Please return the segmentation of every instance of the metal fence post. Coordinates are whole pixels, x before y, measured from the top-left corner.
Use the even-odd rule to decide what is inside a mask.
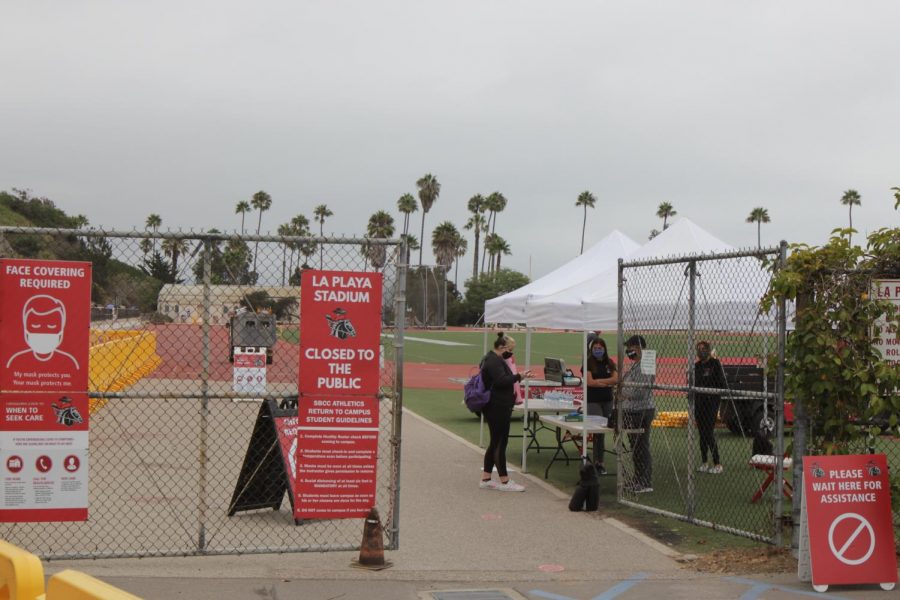
[[[392,451],[393,479],[391,483],[393,490],[393,511],[391,523],[390,549],[395,550],[399,548],[400,488],[401,433],[402,423],[402,407],[404,340],[406,307],[407,249],[405,238],[401,244],[397,269],[397,284],[394,302],[395,306],[395,330],[393,339],[394,355],[394,367],[395,371],[392,404],[392,430],[391,447]]]
[[[203,305],[202,328],[202,363],[201,386],[200,416],[199,456],[198,535],[198,551],[203,552],[206,547],[206,524],[208,503],[207,494],[207,480],[208,458],[207,454],[208,434],[208,420],[209,416],[208,403],[210,368],[210,300],[211,258],[209,250],[209,240],[203,240]]]
[[[616,399],[621,396],[622,383],[624,378],[624,285],[624,260],[619,257],[618,262],[617,309],[617,364],[621,374],[619,375],[616,392]],[[622,501],[624,490],[623,461],[624,445],[623,435],[615,436],[617,465],[616,474],[616,492],[617,500]],[[618,431],[623,431],[623,411],[619,405],[615,407],[616,417],[616,427]]]
[[[776,380],[776,415],[775,476],[778,483],[778,489],[774,495],[774,541],[779,547],[782,543],[783,529],[783,496],[781,492],[783,484],[784,426],[784,375],[786,332],[786,302],[783,296],[779,296],[777,304],[777,357]],[[778,266],[779,270],[784,267],[787,256],[787,243],[783,240],[779,247]]]
[[[689,280],[688,313],[688,330],[686,354],[686,377],[690,390],[687,397],[688,402],[687,453],[687,481],[686,516],[689,521],[693,521],[695,514],[695,443],[695,395],[693,391],[695,384],[694,372],[692,361],[695,344],[696,310],[696,287],[697,265],[696,261],[690,261],[688,266]]]

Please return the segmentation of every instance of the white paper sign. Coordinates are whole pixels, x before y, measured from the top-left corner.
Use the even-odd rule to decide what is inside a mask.
[[[641,373],[656,376],[657,370],[656,364],[657,354],[656,350],[645,349],[642,351],[641,362]]]
[[[267,386],[266,373],[266,348],[261,348],[234,347],[233,390],[238,393],[265,394]]]

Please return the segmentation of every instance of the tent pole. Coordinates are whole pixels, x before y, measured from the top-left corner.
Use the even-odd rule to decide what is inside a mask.
[[[526,451],[528,446],[527,439],[529,423],[529,414],[528,409],[530,393],[530,389],[529,380],[525,378],[524,383],[525,392],[524,403],[523,432],[522,439],[522,452],[521,467],[522,473],[527,473],[527,455]],[[531,353],[532,331],[531,327],[526,326],[526,362],[525,371],[530,370],[531,362]]]
[[[588,331],[583,329],[582,352],[582,379],[583,395],[582,406],[583,416],[582,457],[583,461],[587,460],[587,448],[588,444],[587,425],[588,410],[587,395],[587,343]]]

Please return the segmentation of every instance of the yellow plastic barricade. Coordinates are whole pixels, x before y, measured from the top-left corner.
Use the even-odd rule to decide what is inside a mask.
[[[141,600],[140,598],[81,572],[68,569],[51,576],[48,583],[46,600]]]
[[[4,541],[0,540],[0,600],[44,600],[44,577],[42,565],[38,557],[26,551]]]

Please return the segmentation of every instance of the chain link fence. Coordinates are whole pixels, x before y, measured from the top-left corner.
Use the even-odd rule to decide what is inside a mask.
[[[408,326],[420,328],[445,328],[447,324],[447,272],[445,268],[429,266],[411,267],[407,273],[406,293],[407,301],[407,309],[406,322]]]
[[[761,489],[770,473],[774,482],[782,481],[782,468],[790,480],[790,462],[783,464],[784,440],[783,365],[786,320],[784,306],[767,314],[760,313],[759,302],[767,290],[772,276],[765,262],[783,262],[785,247],[748,252],[673,258],[642,262],[619,263],[619,364],[624,365],[623,388],[650,389],[655,412],[643,435],[649,437],[649,460],[641,455],[641,434],[625,435],[619,484],[621,502],[632,506],[765,541],[781,543],[784,494],[777,482]],[[628,377],[628,369],[635,369],[636,361],[625,360],[625,341],[638,334],[647,344],[639,361],[645,378]],[[698,346],[702,342],[708,344],[712,359],[698,364]],[[619,428],[635,418],[619,409]]]
[[[3,538],[47,558],[109,557],[340,550],[358,549],[361,541],[361,519],[311,520],[295,524],[289,491],[282,493],[283,476],[263,483],[261,493],[277,500],[264,509],[234,512],[234,501],[243,462],[279,454],[275,439],[253,446],[251,440],[264,396],[296,416],[301,325],[299,316],[300,274],[304,268],[344,271],[381,271],[383,280],[376,506],[381,513],[388,549],[398,547],[401,389],[406,270],[399,241],[391,240],[203,234],[34,229],[1,227],[0,256],[90,261],[93,266],[90,366],[90,453],[89,521],[81,522],[0,524]],[[238,345],[231,319],[238,314],[265,315],[276,324],[264,394],[234,391],[232,347]]]

